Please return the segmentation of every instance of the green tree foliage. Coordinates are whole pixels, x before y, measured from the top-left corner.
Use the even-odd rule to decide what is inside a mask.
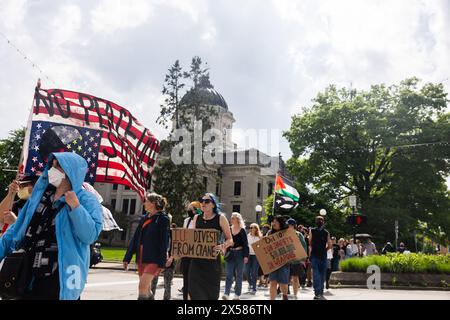
[[[10,132],[9,136],[7,138],[0,140],[0,197],[2,200],[7,193],[8,186],[16,177],[17,172],[5,170],[17,170],[19,163],[20,159],[25,135],[25,128],[21,128]]]
[[[440,242],[448,240],[450,199],[445,180],[449,176],[450,161],[450,150],[449,145],[450,129],[449,114],[446,110],[448,100],[442,84],[421,84],[417,78],[410,78],[394,86],[374,85],[366,92],[331,86],[316,96],[311,107],[304,109],[302,113],[293,117],[291,127],[284,135],[289,142],[294,156],[288,162],[288,167],[298,181],[297,187],[325,201],[345,214],[350,214],[347,197],[352,194],[358,195],[358,210],[368,216],[368,225],[359,231],[372,233],[378,241],[394,240],[394,220],[399,219],[401,240],[405,240],[412,245],[412,231],[416,229],[419,220],[428,223],[430,233],[440,234]],[[446,234],[443,241],[442,232]]]

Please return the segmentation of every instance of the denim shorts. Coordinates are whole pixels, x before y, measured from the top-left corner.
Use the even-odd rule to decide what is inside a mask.
[[[287,284],[289,283],[290,269],[290,264],[287,264],[282,267],[269,274],[269,281],[275,281],[280,284]]]

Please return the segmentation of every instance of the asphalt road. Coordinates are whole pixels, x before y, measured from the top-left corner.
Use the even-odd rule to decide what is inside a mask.
[[[98,269],[91,269],[86,286],[85,290],[81,298],[83,300],[137,300],[138,275],[133,271],[124,272],[120,270]],[[329,300],[450,300],[450,291],[409,290],[379,290],[359,289],[342,288],[326,290],[325,297]],[[246,293],[248,285],[245,281],[243,285],[243,293],[240,300],[268,300],[269,296],[268,289],[260,289],[255,296]],[[182,278],[173,278],[172,295],[172,300],[181,300],[183,295],[177,290],[182,288]],[[306,288],[301,290],[298,296],[299,300],[313,300],[313,292],[312,288]],[[164,288],[162,286],[164,278],[160,277],[156,294],[156,300],[162,300]],[[221,296],[223,293],[225,283],[222,280],[221,287]],[[233,298],[233,292],[230,297]]]

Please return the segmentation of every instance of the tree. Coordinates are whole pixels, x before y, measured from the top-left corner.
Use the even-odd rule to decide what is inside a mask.
[[[303,113],[293,117],[291,127],[284,135],[289,141],[293,156],[288,162],[288,168],[302,185],[344,212],[350,213],[348,206],[347,197],[352,194],[358,195],[358,209],[368,217],[368,225],[360,230],[373,233],[376,239],[383,241],[388,239],[392,240],[394,235],[394,220],[398,219],[402,227],[400,236],[409,235],[417,228],[419,219],[444,230],[448,238],[450,219],[447,214],[450,207],[445,179],[449,174],[450,162],[450,151],[448,138],[450,134],[449,114],[446,110],[448,100],[442,84],[426,84],[420,87],[418,78],[410,78],[394,86],[375,85],[368,91],[360,91],[330,86],[315,98],[311,107],[305,108]]]
[[[12,180],[16,179],[17,171],[21,155],[23,144],[25,136],[25,128],[20,128],[10,132],[8,137],[0,140],[0,169],[1,167],[0,176],[0,198],[3,199],[7,193],[7,189]]]
[[[179,60],[176,60],[174,64],[169,68],[168,73],[165,77],[165,81],[162,92],[165,97],[164,104],[161,105],[160,115],[157,119],[157,123],[164,126],[167,130],[168,126],[167,122],[174,120],[177,130],[179,127],[179,115],[180,111],[179,96],[181,91],[185,85],[182,81],[185,75],[180,64],[179,65]]]
[[[210,106],[206,105],[202,96],[202,88],[209,83],[208,68],[203,67],[202,59],[195,56],[192,60],[189,72],[184,72],[178,60],[170,67],[166,76],[162,92],[165,97],[164,103],[161,107],[158,123],[168,127],[167,123],[172,120],[175,124],[168,140],[161,142],[161,154],[154,171],[155,179],[155,191],[167,197],[168,201],[168,210],[172,215],[175,223],[180,224],[185,213],[186,205],[190,202],[197,199],[203,193],[207,191],[202,180],[203,174],[216,175],[215,169],[205,165],[200,166],[191,162],[187,163],[175,164],[171,158],[172,150],[179,141],[173,141],[174,130],[183,128],[192,133],[194,129],[194,120],[202,120],[202,134],[212,126],[211,118],[215,113]],[[184,79],[191,80],[191,86],[181,99],[182,90],[185,86]],[[186,145],[185,150],[191,150],[190,155],[193,155],[194,142],[191,138],[191,145]],[[207,142],[202,141],[201,147],[203,152]]]

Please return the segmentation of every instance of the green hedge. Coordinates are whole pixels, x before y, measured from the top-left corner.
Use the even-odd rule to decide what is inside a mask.
[[[368,267],[371,265],[376,265],[380,268],[381,272],[392,273],[422,273],[445,274],[450,274],[450,255],[438,255],[416,254],[415,253],[407,254],[391,253],[386,255],[375,255],[359,258],[356,257],[347,259],[340,262],[340,269],[344,272],[366,272]]]

